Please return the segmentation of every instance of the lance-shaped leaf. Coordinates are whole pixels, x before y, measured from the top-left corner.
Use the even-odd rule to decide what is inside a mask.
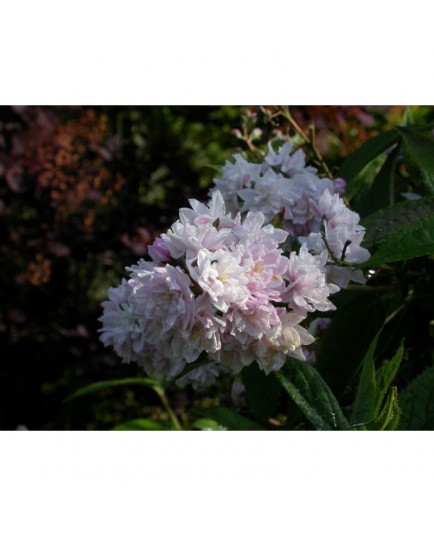
[[[368,201],[370,205],[369,210],[371,212],[388,205],[393,205],[395,202],[395,180],[396,170],[400,149],[400,145],[399,143],[391,153],[390,153],[380,171],[374,180],[369,193]]]
[[[427,369],[401,391],[400,401],[402,413],[399,430],[434,430],[434,366]]]
[[[154,380],[150,378],[124,378],[117,380],[111,380],[98,382],[91,384],[79,389],[65,399],[65,403],[66,402],[79,397],[105,390],[116,387],[129,386],[142,386],[149,387],[153,389],[158,386],[158,383]]]
[[[369,249],[384,242],[400,229],[423,217],[434,214],[434,196],[418,200],[404,201],[392,206],[378,211],[363,219],[361,223],[366,229],[365,236],[362,245]]]
[[[386,401],[378,417],[372,422],[367,425],[367,430],[376,431],[389,431],[396,430],[398,427],[401,412],[398,403],[398,395],[396,387],[392,387],[387,396]]]
[[[430,254],[434,254],[434,214],[422,218],[400,229],[391,236],[382,244],[378,250],[362,267],[375,267],[384,263],[395,262],[405,260]]]
[[[194,413],[207,419],[211,419],[229,430],[246,431],[254,430],[258,431],[263,429],[258,424],[246,418],[235,411],[225,407],[206,408],[195,408]]]
[[[421,172],[422,183],[423,182],[427,194],[431,196],[434,195],[434,175],[431,175],[423,170]]]
[[[113,431],[167,431],[172,429],[171,424],[165,421],[156,421],[148,419],[143,418],[139,418],[122,423],[112,428]]]
[[[404,340],[402,340],[399,347],[391,361],[385,360],[376,374],[376,384],[377,388],[376,403],[373,414],[378,415],[382,404],[388,390],[398,371],[401,364],[404,353]]]
[[[346,158],[336,175],[338,177],[344,178],[348,184],[347,196],[352,197],[357,190],[358,185],[354,183],[354,179],[363,169],[363,168],[378,156],[383,153],[389,148],[399,141],[399,133],[395,130],[391,130],[370,139],[359,148]]]
[[[374,355],[381,329],[374,338],[364,358],[363,366],[357,390],[355,401],[353,407],[351,418],[351,422],[356,425],[361,423],[365,423],[375,418],[375,410],[377,389],[375,368],[374,363]]]
[[[330,326],[324,333],[317,357],[317,368],[320,373],[338,398],[357,373],[373,339],[384,323],[389,314],[402,303],[401,291],[384,295],[376,293],[349,291],[345,290],[334,296],[333,301],[337,308],[333,315],[333,319]]]
[[[280,382],[291,398],[309,421],[317,430],[343,430],[349,428],[349,424],[342,411],[336,399],[328,386],[318,372],[310,365],[304,362],[289,358],[287,362],[283,368],[275,373]]]
[[[217,422],[211,419],[205,418],[201,418],[196,420],[192,423],[192,428],[196,430],[220,431],[223,429]]]
[[[397,163],[400,153],[400,144],[398,144],[392,152],[388,156],[378,172],[372,176],[362,177],[365,172],[359,175],[357,181],[364,181],[357,192],[357,196],[353,199],[352,208],[359,213],[362,218],[381,208],[394,204],[395,200],[395,180]]]
[[[391,361],[385,360],[377,372],[375,369],[374,360],[374,356],[380,334],[382,330],[380,330],[374,338],[365,356],[363,366],[351,417],[351,422],[355,425],[362,423],[368,423],[371,421],[375,421],[380,418],[380,413],[384,412],[383,402],[388,392],[392,382],[398,370],[403,356],[404,349],[403,340]]]
[[[430,195],[434,195],[434,140],[430,137],[424,136],[410,128],[399,127],[397,130],[402,138],[405,149],[413,163],[420,169],[423,182],[427,193]]]

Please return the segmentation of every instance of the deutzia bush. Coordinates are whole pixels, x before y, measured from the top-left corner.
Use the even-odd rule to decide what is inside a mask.
[[[135,360],[153,378],[175,379],[182,385],[191,382],[195,387],[211,383],[223,370],[235,374],[255,361],[265,374],[281,369],[289,356],[304,362],[307,358],[303,348],[316,340],[302,324],[315,311],[333,311],[335,307],[329,298],[351,281],[364,282],[362,271],[353,267],[369,258],[369,252],[360,246],[364,233],[357,214],[348,209],[340,196],[344,192],[345,181],[318,178],[315,168],[305,166],[305,155],[300,149],[291,155],[292,144],[286,143],[275,153],[271,145],[262,163],[249,163],[239,155],[223,166],[221,178],[217,179],[208,204],[190,199],[191,208],[181,208],[178,220],[148,248],[149,260],[140,259],[137,264],[127,268],[130,278],[109,291],[109,300],[103,303],[101,339],[105,345],[111,345],[126,364]],[[187,366],[196,363],[203,365],[183,372]],[[206,366],[198,359],[206,357]],[[284,229],[272,224],[280,222]]]
[[[434,387],[434,368],[432,364],[434,263],[434,144],[431,125],[399,126],[372,137],[342,161],[332,164],[333,173],[318,151],[314,135],[309,139],[286,108],[273,114],[276,128],[285,127],[285,120],[299,134],[322,171],[306,164],[305,153],[288,142],[283,144],[260,142],[263,152],[252,144],[247,126],[243,135],[250,150],[247,158],[238,153],[227,161],[214,181],[207,203],[191,199],[189,208],[181,208],[178,220],[147,249],[148,257],[127,268],[129,276],[111,290],[103,306],[101,341],[114,348],[125,363],[138,362],[147,376],[99,382],[78,391],[74,397],[117,386],[142,385],[155,391],[165,412],[163,418],[138,419],[121,424],[115,429],[288,430],[408,430],[433,429],[434,412],[430,404]],[[191,390],[179,393],[181,387],[207,388],[190,399]],[[166,388],[177,405],[172,411]],[[180,397],[188,402],[181,407]]]

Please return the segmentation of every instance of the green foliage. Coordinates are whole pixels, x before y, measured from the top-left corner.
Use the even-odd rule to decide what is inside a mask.
[[[434,197],[427,197],[422,199],[405,201],[396,204],[390,207],[376,211],[361,221],[361,224],[366,228],[366,232],[363,243],[363,246],[369,249],[385,242],[399,230],[414,222],[415,221],[434,214]]]
[[[375,370],[374,359],[374,355],[377,345],[380,331],[374,338],[365,356],[356,396],[352,411],[351,419],[352,427],[359,429],[378,430],[389,430],[394,429],[398,426],[400,413],[398,402],[398,396],[396,388],[389,389],[393,380],[397,373],[403,357],[404,348],[402,342],[398,350],[391,361],[384,361],[382,365],[378,371]],[[386,397],[386,403],[382,404]]]
[[[347,180],[347,198],[354,201],[353,206],[363,217],[376,210],[394,204],[397,196],[396,182],[398,167],[402,160],[406,161],[411,173],[413,165],[418,169],[424,189],[428,195],[434,195],[434,141],[428,136],[421,134],[422,129],[413,126],[411,127],[398,127],[370,139],[346,159],[337,174]],[[379,171],[375,164],[380,157],[384,155],[386,150],[391,151]],[[408,176],[404,182],[408,182]]]
[[[356,180],[356,176],[373,160],[382,153],[399,141],[399,135],[396,130],[392,130],[380,134],[369,140],[357,150],[350,155],[343,163],[336,175],[346,180],[348,184],[347,196],[350,200],[356,194],[362,184]]]
[[[402,430],[434,430],[434,365],[423,372],[402,390],[400,397],[400,403],[402,410],[402,415],[399,428]]]
[[[400,304],[402,299],[399,291],[386,294],[368,292],[344,291],[334,299],[337,309],[333,316],[333,321],[325,333],[318,352],[317,361],[317,368],[336,396],[340,396],[346,387],[352,380],[357,372],[372,341],[377,333],[382,327],[389,314]]]
[[[378,417],[372,422],[367,425],[366,429],[370,431],[392,431],[398,428],[401,411],[398,402],[398,396],[396,387],[392,387],[389,392],[385,403]]]
[[[288,394],[312,425],[318,430],[343,430],[349,428],[349,424],[342,411],[336,399],[328,386],[317,371],[313,367],[306,363],[290,358],[282,369],[274,373]]]
[[[365,357],[360,379],[355,400],[352,411],[351,420],[352,424],[364,423],[375,418],[375,410],[377,390],[376,385],[376,376],[373,356],[378,340],[380,332],[378,332],[371,344]]]
[[[221,431],[225,429],[224,427],[223,427],[219,424],[215,420],[207,418],[199,418],[201,419],[196,419],[192,424],[192,428],[196,430],[215,431]]]
[[[404,146],[408,155],[413,163],[418,167],[421,173],[426,192],[429,196],[434,194],[434,144],[433,140],[425,136],[423,136],[417,132],[408,128],[397,128],[398,131],[403,141]]]
[[[221,407],[205,408],[195,408],[194,412],[200,416],[208,420],[210,419],[228,430],[248,431],[263,430],[258,424],[253,421],[226,407],[220,406]]]
[[[374,410],[374,416],[379,413],[381,405],[392,382],[395,378],[397,374],[403,358],[404,352],[404,341],[402,341],[398,349],[391,361],[385,360],[376,374],[376,382],[377,386],[376,403]]]
[[[135,386],[145,386],[154,389],[159,385],[156,380],[149,378],[124,378],[117,380],[112,380],[97,382],[78,389],[72,394],[65,399],[65,402],[72,400],[79,397],[91,394],[116,387]]]
[[[372,257],[365,263],[364,267],[375,267],[383,263],[387,263],[411,259],[417,257],[429,254],[434,254],[434,214],[419,219],[401,228],[384,241]]]
[[[373,211],[389,205],[393,205],[395,201],[395,180],[396,170],[400,153],[400,145],[398,144],[393,151],[389,154],[379,172],[373,180],[367,195],[358,198],[358,206],[364,208],[358,211],[362,217],[368,209],[370,213]]]
[[[172,430],[170,424],[166,421],[160,421],[142,418],[131,420],[120,424],[112,428],[113,431],[163,431]]]

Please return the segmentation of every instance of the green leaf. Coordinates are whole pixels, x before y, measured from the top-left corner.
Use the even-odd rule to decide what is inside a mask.
[[[434,253],[434,214],[422,218],[400,229],[391,236],[382,244],[378,250],[362,267],[375,267],[381,264],[385,263],[401,261]]]
[[[259,368],[256,362],[242,370],[242,377],[245,388],[245,395],[250,408],[254,416],[257,421],[265,424],[276,408],[279,402],[281,385],[273,374],[266,375]]]
[[[378,418],[367,426],[367,430],[374,431],[387,431],[396,430],[399,424],[400,414],[400,409],[398,403],[398,395],[396,387],[392,387],[390,390],[385,403]]]
[[[387,395],[390,399],[390,393],[389,388],[399,368],[403,355],[404,349],[403,340],[391,361],[385,360],[377,372],[375,371],[374,360],[374,354],[376,350],[379,337],[382,331],[381,329],[375,337],[372,342],[365,357],[362,371],[353,408],[351,420],[352,424],[357,426],[363,423],[371,423],[373,427],[366,429],[384,429],[377,426],[383,426],[387,411],[382,407],[384,399]],[[391,398],[386,404],[391,404],[389,409],[399,422],[399,411],[397,416],[393,413],[396,409]]]
[[[375,371],[374,360],[374,354],[376,350],[379,337],[382,331],[381,329],[374,338],[366,354],[364,361],[351,417],[351,423],[357,427],[370,422],[365,429],[374,430],[379,430],[384,428],[378,427],[384,425],[388,412],[395,417],[396,426],[399,420],[399,412],[395,416],[396,410],[395,404],[393,397],[391,399],[389,388],[398,371],[404,352],[404,341],[402,341],[396,353],[390,361],[385,360],[382,364],[378,371]],[[384,399],[387,395],[389,401],[382,407]]]
[[[390,312],[396,309],[396,302],[401,305],[402,297],[401,292],[383,295],[369,292],[358,292],[345,290],[334,296],[333,301],[337,308],[333,315],[333,319],[329,327],[324,333],[317,356],[317,369],[338,398],[354,377],[359,369],[373,339],[381,328]]]
[[[366,229],[365,236],[362,245],[369,249],[373,246],[384,242],[397,231],[418,219],[434,214],[434,197],[429,197],[424,199],[407,201],[402,202],[382,210],[377,211],[361,221],[361,223]]]
[[[395,180],[397,163],[400,153],[400,144],[398,143],[394,150],[385,158],[381,168],[375,167],[377,162],[381,163],[379,157],[370,163],[357,177],[351,184],[347,197],[349,199],[353,198],[353,209],[363,217],[377,210],[394,203],[395,195]]]
[[[399,143],[392,152],[388,156],[380,171],[374,180],[369,192],[367,203],[369,206],[369,214],[381,208],[395,203],[395,179],[397,163],[400,151]]]
[[[193,429],[202,430],[221,431],[222,427],[215,421],[211,419],[202,418],[196,420],[192,423],[192,427]]]
[[[365,214],[367,207],[363,206],[363,202],[366,202],[370,190],[376,176],[380,171],[386,160],[386,154],[381,154],[366,165],[351,181],[347,181],[347,186],[345,195],[346,199],[352,201],[352,208],[357,212],[361,212]]]
[[[422,178],[428,194],[430,195],[434,194],[434,142],[431,138],[420,134],[409,128],[399,127],[397,130],[402,138],[405,149],[413,163],[419,168],[422,174]]]
[[[262,430],[262,428],[256,423],[244,417],[238,413],[226,407],[216,407],[214,408],[195,408],[193,411],[197,414],[207,419],[211,419],[229,430],[247,431],[248,430]]]
[[[124,378],[124,379],[104,381],[91,384],[79,389],[69,396],[64,400],[66,402],[79,397],[115,387],[129,386],[138,385],[153,388],[158,385],[157,381],[150,378]]]
[[[390,130],[390,131],[382,133],[375,137],[370,139],[354,152],[346,158],[341,167],[335,176],[343,178],[349,182],[370,162],[379,155],[399,141],[399,133],[395,130]]]
[[[427,194],[431,196],[434,195],[434,176],[429,174],[422,170],[421,175],[422,181],[425,187],[425,192],[426,190]]]
[[[122,423],[112,428],[113,431],[166,431],[172,429],[170,423],[165,421],[155,421],[148,419],[143,418],[139,418]]]
[[[402,413],[399,430],[434,430],[434,367],[430,367],[421,374],[401,391],[400,398]]]
[[[362,370],[353,407],[351,418],[351,423],[356,425],[360,423],[368,422],[376,417],[375,409],[377,392],[377,386],[374,362],[374,354],[378,341],[381,330],[380,330],[373,339],[365,356]]]
[[[349,424],[342,411],[336,399],[328,386],[317,371],[311,366],[304,362],[289,358],[284,367],[279,371],[274,373],[292,399],[312,425],[318,430],[343,430],[349,428]]]
[[[385,360],[376,374],[377,393],[376,394],[376,403],[374,411],[374,415],[377,416],[387,392],[392,382],[396,375],[401,364],[404,352],[404,340],[402,340],[398,349],[391,361]]]

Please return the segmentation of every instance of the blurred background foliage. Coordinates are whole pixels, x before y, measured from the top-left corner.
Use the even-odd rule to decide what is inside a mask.
[[[37,107],[11,106],[0,108],[0,426],[8,431],[23,427],[33,430],[81,430],[108,429],[141,415],[156,421],[169,419],[160,400],[153,391],[134,386],[118,390],[114,389],[64,403],[65,398],[77,389],[92,382],[141,375],[135,366],[122,365],[113,351],[104,348],[98,338],[100,304],[111,285],[118,285],[125,273],[124,268],[146,254],[146,246],[176,219],[180,208],[187,205],[190,197],[206,200],[208,189],[220,166],[235,152],[264,150],[269,139],[289,136],[302,146],[304,138],[293,124],[314,139],[317,148],[332,172],[337,170],[346,156],[372,137],[397,125],[434,122],[434,108],[426,106],[328,106],[288,107],[294,123],[285,118],[276,106],[254,107],[216,106],[205,107],[157,106],[129,107]],[[172,406],[180,419],[188,422],[190,409],[196,405],[211,406],[235,397],[230,380],[204,393],[175,389],[169,393]],[[431,358],[426,349],[432,342],[433,332],[426,332],[422,340],[414,340],[421,348],[422,361],[418,364],[404,363],[403,370],[423,368]],[[398,327],[392,324],[381,340],[384,347]],[[318,165],[315,153],[308,151],[308,159]],[[418,322],[417,314],[408,321]],[[412,333],[411,326],[406,325],[406,332]]]

